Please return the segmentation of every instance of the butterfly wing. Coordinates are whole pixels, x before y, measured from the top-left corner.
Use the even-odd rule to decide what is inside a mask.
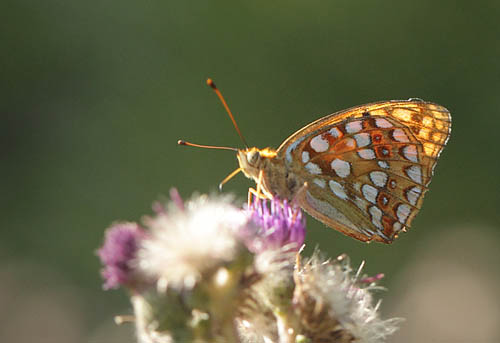
[[[424,195],[428,188],[438,158],[450,135],[451,119],[449,111],[442,106],[420,100],[411,99],[406,101],[387,101],[358,106],[323,117],[298,131],[287,139],[277,150],[278,158],[282,159],[289,170],[300,176],[308,186],[298,197],[299,204],[309,213],[327,225],[362,241],[392,242],[399,232],[409,226],[422,205]]]

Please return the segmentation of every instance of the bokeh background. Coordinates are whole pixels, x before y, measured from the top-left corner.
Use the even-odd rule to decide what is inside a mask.
[[[286,137],[309,122],[337,110],[372,101],[418,97],[449,107],[453,120],[451,140],[441,156],[427,199],[410,232],[401,236],[393,245],[363,244],[346,237],[308,218],[308,251],[317,245],[331,256],[348,253],[355,265],[366,259],[366,273],[385,273],[382,310],[385,317],[404,317],[408,319],[390,342],[499,342],[500,336],[499,266],[500,262],[500,154],[498,149],[500,93],[500,1],[370,1],[366,0],[302,1],[148,1],[2,0],[0,28],[0,137],[1,143],[0,342],[134,342],[132,327],[113,325],[113,315],[130,313],[128,300],[123,291],[102,291],[95,249],[101,244],[104,229],[116,219],[137,220],[151,212],[151,203],[175,186],[185,198],[197,192],[214,192],[219,182],[238,165],[233,153],[178,147],[175,142],[180,138],[208,144],[242,146],[218,99],[204,83],[211,76],[225,95],[248,142],[259,147],[277,147]],[[224,187],[244,201],[251,182],[240,175]]]

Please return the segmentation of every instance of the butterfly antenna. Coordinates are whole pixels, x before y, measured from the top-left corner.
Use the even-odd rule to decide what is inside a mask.
[[[208,78],[206,82],[207,82],[207,85],[211,87],[215,92],[219,98],[222,103],[232,122],[239,136],[244,144],[247,149],[248,145],[241,132],[235,120],[233,115],[228,106],[227,103],[219,90],[216,86],[212,79]]]
[[[219,190],[222,190],[223,185],[229,181],[231,179],[237,174],[241,171],[241,168],[238,168],[232,172],[225,178],[220,182],[219,186]]]
[[[178,145],[190,146],[193,147],[210,149],[227,150],[236,151],[237,153],[238,149],[236,148],[220,146],[203,145],[192,143],[182,140],[178,140]]]

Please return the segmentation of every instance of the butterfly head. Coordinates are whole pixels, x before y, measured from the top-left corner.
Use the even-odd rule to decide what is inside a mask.
[[[260,149],[253,147],[242,150],[238,150],[237,157],[240,167],[243,172],[246,176],[250,178],[257,179],[260,171],[264,169],[270,159],[274,158],[277,152],[269,148]]]

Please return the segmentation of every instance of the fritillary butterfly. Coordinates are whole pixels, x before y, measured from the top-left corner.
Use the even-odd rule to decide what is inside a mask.
[[[295,201],[308,213],[330,227],[359,240],[391,243],[401,231],[406,231],[422,205],[424,195],[428,189],[438,157],[449,139],[451,127],[451,116],[447,109],[439,105],[418,99],[410,99],[405,101],[386,101],[362,105],[328,115],[304,127],[285,140],[277,150],[252,148],[237,150],[237,156],[241,171],[248,177],[256,181],[264,196],[268,198],[277,197]],[[221,101],[228,107],[220,94]]]

